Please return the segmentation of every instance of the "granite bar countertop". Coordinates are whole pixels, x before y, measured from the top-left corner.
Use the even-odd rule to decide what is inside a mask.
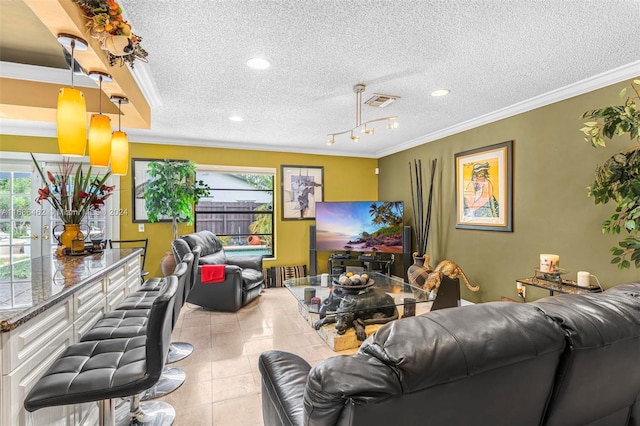
[[[37,258],[20,260],[3,267],[13,277],[27,276],[27,278],[0,278],[0,332],[6,332],[12,330],[62,301],[89,283],[94,282],[115,268],[123,264],[132,257],[140,255],[141,249],[107,249],[100,253],[96,253],[83,256],[72,256],[56,257],[52,255],[48,255]]]

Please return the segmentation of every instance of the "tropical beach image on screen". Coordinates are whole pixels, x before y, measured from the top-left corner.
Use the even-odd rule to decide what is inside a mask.
[[[324,202],[316,203],[316,249],[322,251],[341,251],[402,253],[403,202],[390,202],[370,201],[368,202]]]

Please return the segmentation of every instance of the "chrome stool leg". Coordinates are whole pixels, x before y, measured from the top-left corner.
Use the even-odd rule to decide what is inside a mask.
[[[194,349],[193,345],[187,342],[172,342],[170,345],[166,363],[169,364],[179,361],[186,358],[192,353]]]
[[[165,367],[158,382],[152,387],[146,390],[140,394],[140,400],[146,401],[164,396],[176,390],[184,383],[186,376],[184,370],[176,367]]]
[[[140,397],[137,395],[131,398],[130,404],[124,404],[116,409],[116,423],[118,426],[123,425],[158,426],[169,426],[173,424],[175,420],[175,409],[169,404],[162,401],[158,401],[140,402]]]
[[[116,403],[114,399],[107,399],[99,401],[99,426],[107,426],[116,425],[116,411],[115,407]]]

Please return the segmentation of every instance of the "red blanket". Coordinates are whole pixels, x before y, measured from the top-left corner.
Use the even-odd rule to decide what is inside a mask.
[[[219,283],[225,281],[225,265],[203,265],[201,269],[201,282],[206,284]]]

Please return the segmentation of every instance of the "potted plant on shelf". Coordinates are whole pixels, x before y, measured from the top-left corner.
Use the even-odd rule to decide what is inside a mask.
[[[194,218],[194,205],[203,197],[208,197],[211,188],[201,180],[196,180],[196,164],[190,161],[174,161],[166,159],[162,161],[154,161],[149,164],[148,179],[145,186],[145,207],[149,221],[153,223],[164,217],[168,217],[172,220],[173,239],[178,239],[178,222],[186,222],[192,225]],[[163,260],[162,269],[166,276],[174,270],[165,262],[173,260],[172,254],[168,251],[168,260]]]
[[[115,66],[119,61],[121,65],[127,62],[133,70],[135,58],[144,62],[148,62],[147,58],[148,54],[140,45],[142,38],[132,32],[131,24],[125,20],[122,15],[122,7],[114,0],[73,0],[83,11],[88,20],[86,24],[92,37],[101,43],[101,47],[104,51],[111,66]]]
[[[612,261],[620,269],[629,268],[633,262],[636,268],[640,268],[640,142],[639,138],[640,124],[640,79],[634,79],[631,85],[634,92],[620,105],[614,105],[599,109],[587,111],[581,117],[590,119],[581,130],[585,135],[585,140],[595,147],[606,147],[605,138],[610,140],[615,136],[627,135],[636,142],[635,146],[617,153],[596,168],[595,181],[588,188],[588,195],[594,197],[595,204],[605,204],[612,200],[615,204],[615,211],[602,225],[602,233],[619,234],[624,230],[628,235],[610,250],[613,256]],[[627,94],[626,88],[620,92],[620,98],[624,99]]]

